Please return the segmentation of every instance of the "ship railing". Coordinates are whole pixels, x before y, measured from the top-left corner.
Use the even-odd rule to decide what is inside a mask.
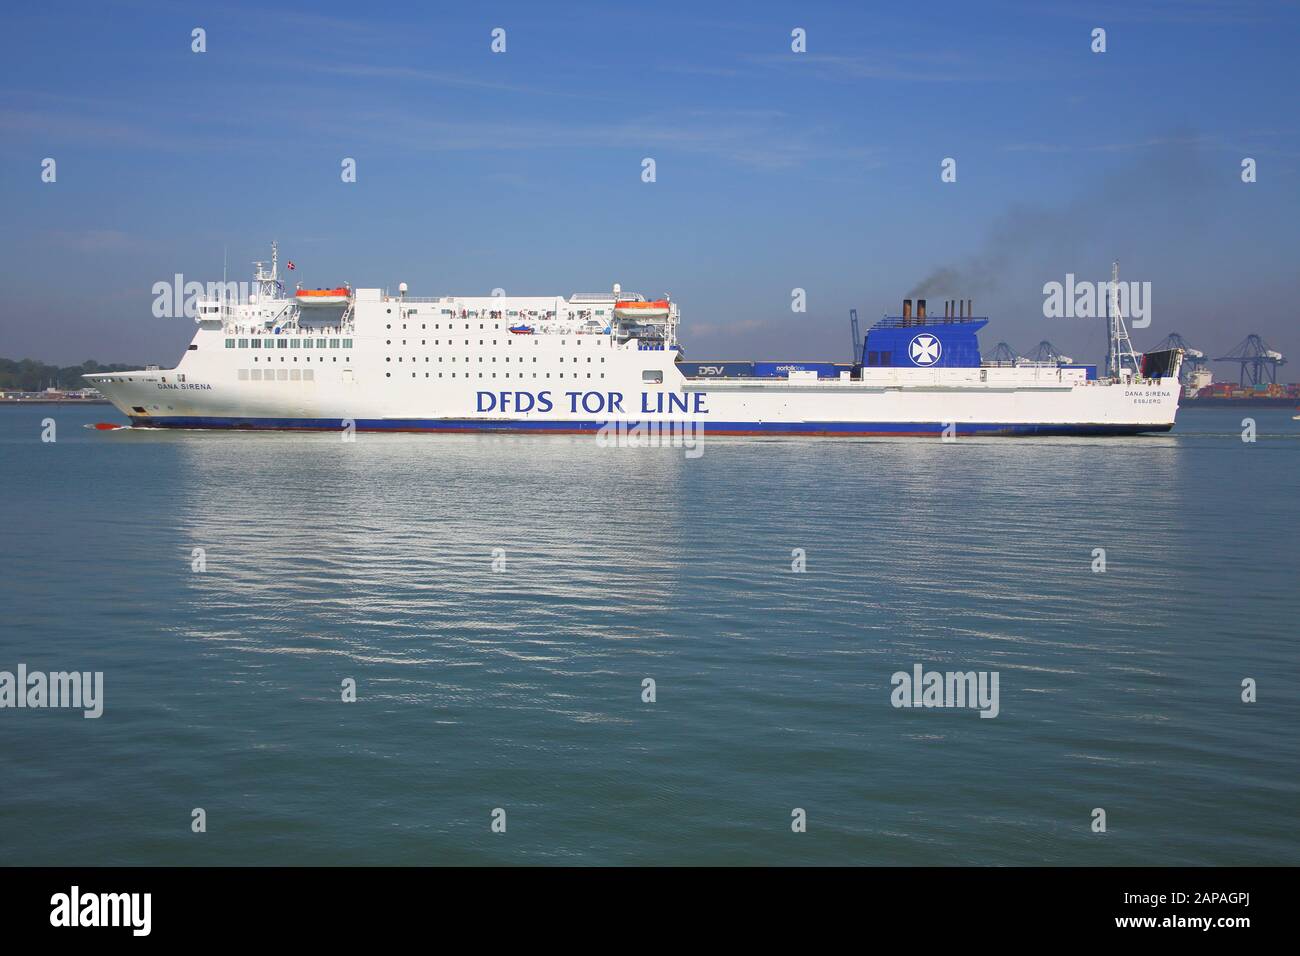
[[[876,322],[870,329],[884,329],[907,328],[928,325],[955,325],[969,323],[983,317],[930,315],[919,316],[887,316]]]
[[[233,325],[224,327],[223,332],[227,335],[240,335],[254,337],[291,337],[295,335],[309,336],[338,334],[343,335],[355,333],[355,325],[351,323],[341,325],[303,326],[283,326],[278,333],[273,328],[262,325],[250,326]]]

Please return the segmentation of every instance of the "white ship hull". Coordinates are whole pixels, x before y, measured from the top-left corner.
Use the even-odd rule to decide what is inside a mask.
[[[797,370],[787,377],[707,379],[685,377],[676,365],[675,310],[664,344],[578,330],[608,317],[600,302],[561,298],[452,298],[419,300],[384,296],[376,290],[357,290],[355,309],[338,326],[318,327],[305,318],[260,320],[275,304],[201,314],[197,334],[181,362],[173,368],[86,376],[134,425],[158,427],[452,431],[491,430],[562,432],[596,431],[610,423],[689,423],[711,434],[860,435],[1015,434],[1126,434],[1166,431],[1173,426],[1179,395],[1176,366],[1169,377],[1118,382],[1090,379],[1083,367],[863,368],[828,379]],[[508,327],[527,321],[537,334],[511,335]]]

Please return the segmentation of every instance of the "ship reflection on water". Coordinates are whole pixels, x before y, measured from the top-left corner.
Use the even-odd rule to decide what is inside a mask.
[[[1276,530],[1296,525],[1294,426],[1284,414],[1260,413],[1258,444],[1242,444],[1239,414],[1204,412],[1171,435],[1144,438],[797,440],[704,437],[699,458],[679,448],[619,448],[582,436],[335,434],[60,430],[59,443],[4,460],[16,534],[75,537],[88,559],[8,561],[15,661],[104,671],[105,715],[94,723],[93,758],[53,765],[36,757],[87,745],[64,721],[38,721],[15,744],[11,793],[41,797],[0,803],[9,843],[46,863],[76,860],[90,839],[110,863],[791,863],[790,808],[809,810],[796,859],[812,863],[1142,864],[1152,857],[1188,863],[1283,862],[1294,850],[1289,831],[1296,704],[1236,704],[1241,677],[1300,683],[1288,626],[1298,556]],[[998,675],[998,717],[891,707],[891,675],[915,670]],[[1123,823],[1124,840],[1088,840],[1088,810],[1102,805]],[[186,812],[202,805],[220,839],[188,840]],[[29,411],[9,442],[39,434],[40,412]],[[509,839],[490,833],[490,811],[509,812]],[[1223,815],[1223,793],[1251,812]]]

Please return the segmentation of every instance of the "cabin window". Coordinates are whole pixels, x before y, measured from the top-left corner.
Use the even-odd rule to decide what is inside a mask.
[[[249,344],[249,340],[242,338],[238,340],[238,348],[247,348]]]
[[[237,375],[238,380],[243,381],[247,381],[249,377],[249,370],[245,369],[239,369]]]
[[[880,366],[891,366],[892,362],[892,353],[885,351],[880,353]]]
[[[235,339],[231,338],[227,338],[225,341],[225,348],[232,349],[235,347]]]
[[[252,369],[251,372],[250,377],[252,381],[260,381],[262,378],[262,369]]]
[[[643,383],[656,384],[661,384],[663,380],[663,375],[661,371],[657,370],[643,370],[642,375],[642,379]]]
[[[340,339],[329,339],[329,348],[339,348],[340,344]]]
[[[327,340],[323,338],[317,338],[316,341],[316,347],[322,349],[326,348],[326,344]]]
[[[262,343],[260,339],[255,338],[251,340],[250,346],[255,349],[262,348]]]
[[[303,372],[303,381],[314,381],[314,370],[304,369]]]
[[[301,348],[302,344],[301,340],[297,338],[290,340],[289,344],[291,348]]]

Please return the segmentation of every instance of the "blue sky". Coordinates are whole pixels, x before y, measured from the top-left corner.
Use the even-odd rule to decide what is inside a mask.
[[[562,293],[622,286],[679,300],[688,358],[849,359],[848,308],[874,320],[941,268],[991,321],[984,348],[1004,338],[1023,351],[1048,338],[1077,358],[1098,359],[1105,345],[1100,323],[1042,317],[1042,286],[1067,274],[1103,280],[1118,257],[1124,278],[1152,282],[1152,326],[1134,335],[1140,349],[1176,330],[1215,355],[1256,330],[1300,363],[1300,113],[1296,106],[1296,2],[1125,3],[428,3],[190,4],[177,2],[51,3],[9,10],[0,44],[0,242],[6,288],[0,356],[173,363],[193,331],[189,321],[153,318],[151,285],[178,272],[193,280],[220,279],[224,247],[236,279],[275,237],[305,284],[410,285],[412,294]],[[1258,183],[1241,183],[1240,161],[1257,159]],[[1107,29],[1107,53],[1090,52],[1092,28]],[[40,182],[42,158],[57,159],[57,183]],[[207,53],[191,53],[191,29],[207,30]],[[356,158],[357,183],[340,181],[342,158]],[[944,157],[957,159],[957,182],[939,181]],[[791,312],[791,289],[806,289],[808,312]],[[806,29],[808,53],[790,51],[793,28]],[[506,29],[506,53],[491,53],[491,30]],[[642,158],[656,159],[657,182],[641,182]]]

